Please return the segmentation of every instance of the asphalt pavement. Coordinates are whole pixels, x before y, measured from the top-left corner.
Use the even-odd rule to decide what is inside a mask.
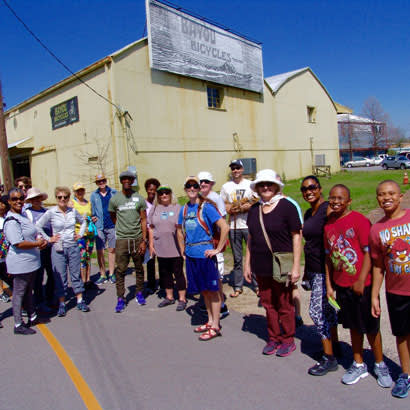
[[[138,306],[132,298],[122,314],[114,314],[115,298],[115,286],[109,284],[89,293],[91,312],[83,313],[76,310],[74,300],[70,304],[71,309],[64,318],[52,317],[46,326],[62,345],[103,409],[245,409],[307,409],[330,407],[334,410],[347,408],[396,409],[409,409],[410,397],[402,400],[392,398],[389,390],[378,386],[372,374],[351,387],[340,383],[344,370],[351,362],[351,348],[343,343],[344,357],[338,370],[323,377],[308,376],[307,370],[315,361],[315,352],[320,349],[321,343],[312,326],[302,326],[297,333],[297,350],[287,358],[262,356],[261,352],[266,340],[266,322],[263,315],[255,314],[244,315],[234,311],[222,321],[223,336],[207,342],[199,341],[193,331],[194,326],[204,322],[192,299],[186,312],[175,312],[176,304],[159,310],[156,306],[160,300],[157,295],[149,296],[146,306]],[[53,349],[39,330],[35,336],[14,335],[10,304],[0,303],[0,312],[6,312],[1,330],[0,409],[80,409],[86,407],[77,389]],[[397,363],[385,358],[395,376],[399,370]],[[135,277],[128,275],[125,281],[133,293]],[[372,355],[367,351],[365,357],[370,364]]]

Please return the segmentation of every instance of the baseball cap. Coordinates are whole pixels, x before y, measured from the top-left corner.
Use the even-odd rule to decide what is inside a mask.
[[[234,160],[232,160],[229,165],[229,167],[235,166],[239,166],[243,168],[244,167],[242,161],[238,159]]]
[[[72,189],[73,187],[73,191],[76,191],[82,189],[86,190],[85,189],[85,185],[84,187],[83,183],[79,182],[75,182],[77,183],[74,183]]]
[[[131,178],[135,179],[136,177],[136,175],[132,172],[128,170],[126,171],[122,171],[119,176],[120,182],[122,178]]]

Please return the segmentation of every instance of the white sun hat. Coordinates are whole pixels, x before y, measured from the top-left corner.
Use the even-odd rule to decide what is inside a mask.
[[[284,185],[277,173],[274,170],[270,169],[265,169],[258,172],[254,181],[251,182],[250,187],[253,191],[256,191],[256,185],[261,182],[271,182],[277,184],[280,189],[284,187]]]

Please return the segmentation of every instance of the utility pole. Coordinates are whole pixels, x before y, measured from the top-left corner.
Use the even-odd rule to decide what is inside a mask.
[[[2,93],[1,80],[0,82],[0,157],[2,168],[3,179],[4,187],[5,192],[8,192],[12,187],[12,183],[9,162],[8,147],[4,116],[3,109],[3,97]]]

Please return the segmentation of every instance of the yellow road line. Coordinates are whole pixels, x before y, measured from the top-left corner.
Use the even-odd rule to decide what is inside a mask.
[[[102,408],[98,401],[91,390],[79,371],[63,347],[54,335],[45,324],[38,324],[37,327],[54,351],[57,357],[67,372],[80,395],[85,405],[88,409],[97,410]]]

